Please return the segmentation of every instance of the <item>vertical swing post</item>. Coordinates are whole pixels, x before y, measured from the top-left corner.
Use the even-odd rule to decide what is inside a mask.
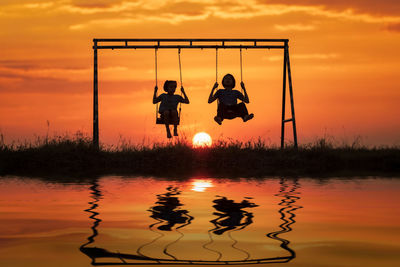
[[[285,112],[286,92],[286,80],[287,62],[287,58],[288,46],[287,42],[285,42],[284,55],[283,74],[283,84],[282,103],[282,112],[281,131],[281,149],[285,148],[284,147],[285,127]]]
[[[287,61],[287,69],[288,73],[289,91],[290,95],[291,111],[292,125],[293,131],[293,135],[294,147],[296,148],[298,147],[297,140],[296,124],[295,117],[294,105],[293,90],[292,85],[291,70],[290,65],[289,50],[287,46],[287,53],[286,51]]]
[[[98,57],[97,52],[98,54],[97,47],[97,43],[98,42],[94,41],[94,47],[93,45],[94,53],[94,57],[93,88],[93,146],[98,149],[99,147],[99,132],[98,111]]]

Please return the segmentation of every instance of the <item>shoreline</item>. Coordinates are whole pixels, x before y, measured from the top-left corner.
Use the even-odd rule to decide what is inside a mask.
[[[135,176],[172,177],[179,179],[198,176],[203,177],[248,178],[283,176],[292,177],[310,177],[379,176],[400,177],[400,148],[372,148],[334,147],[327,145],[316,144],[295,149],[291,147],[283,149],[267,147],[259,143],[246,144],[238,143],[225,143],[206,148],[193,148],[185,143],[179,143],[167,145],[155,145],[151,147],[127,147],[113,151],[104,149],[96,150],[88,140],[57,140],[59,141],[44,144],[34,147],[21,147],[14,149],[4,146],[0,148],[0,176],[8,175],[53,177],[70,177],[74,179],[112,175]]]

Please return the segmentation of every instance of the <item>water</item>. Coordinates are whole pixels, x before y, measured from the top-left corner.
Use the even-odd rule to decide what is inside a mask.
[[[304,178],[300,179],[229,180],[196,178],[186,181],[174,181],[135,177],[105,177],[83,184],[48,183],[40,180],[17,177],[3,177],[0,181],[0,266],[25,266],[92,266],[91,263],[120,265],[130,263],[141,265],[167,263],[174,265],[203,263],[224,265],[257,263],[261,265],[280,266],[400,266],[400,213],[400,179],[377,178],[361,179],[354,178],[321,180]]]

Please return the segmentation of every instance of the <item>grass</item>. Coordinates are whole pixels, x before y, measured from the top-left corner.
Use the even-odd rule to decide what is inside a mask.
[[[343,144],[338,146],[325,139],[320,139],[311,144],[303,145],[296,149],[292,147],[280,148],[266,145],[262,140],[249,142],[229,141],[218,141],[210,148],[194,148],[185,140],[181,139],[174,143],[160,144],[155,144],[151,146],[139,145],[134,145],[124,142],[116,146],[107,147],[103,146],[99,150],[92,147],[91,138],[80,133],[70,136],[66,135],[52,137],[38,138],[34,143],[15,144],[7,145],[0,141],[0,175],[52,176],[77,177],[90,177],[104,175],[137,175],[171,177],[190,177],[194,176],[233,177],[298,176],[360,176],[371,175],[398,176],[400,172],[400,149],[396,147],[388,147],[368,148],[355,143],[349,145]]]

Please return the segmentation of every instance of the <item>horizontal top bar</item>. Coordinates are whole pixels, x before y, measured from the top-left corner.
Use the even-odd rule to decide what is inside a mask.
[[[288,39],[235,39],[212,39],[214,38],[209,39],[205,38],[185,39],[180,38],[176,39],[162,38],[155,39],[147,38],[141,39],[137,39],[115,38],[117,39],[111,38],[95,38],[94,37],[93,42],[287,42],[290,40]]]
[[[254,46],[242,45],[159,45],[161,46],[155,45],[107,45],[103,46],[93,46],[93,49],[182,49],[211,49],[209,48],[216,49],[283,49],[286,47],[282,45],[258,45]]]
[[[216,49],[220,48],[239,49],[243,48],[244,49],[282,49],[288,46],[288,39],[93,39],[94,44],[93,49],[146,49],[144,48],[152,49],[166,49],[170,48],[179,49],[195,48],[202,49],[208,49],[212,48]],[[279,43],[277,44],[265,45],[266,42],[273,43]],[[110,43],[112,42],[117,44],[104,45],[104,43]],[[142,44],[145,42],[149,43],[151,44]],[[215,43],[213,44],[204,44],[206,43]],[[123,44],[118,44],[119,42]],[[263,43],[265,44],[258,44]]]

